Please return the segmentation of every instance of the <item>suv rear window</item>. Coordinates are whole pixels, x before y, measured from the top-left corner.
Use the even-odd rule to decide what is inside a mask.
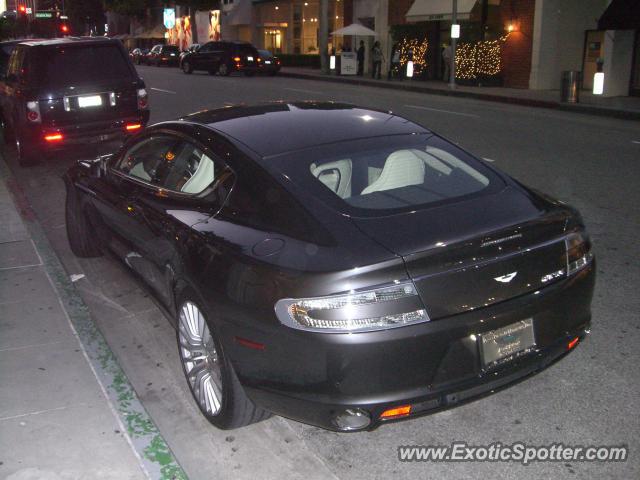
[[[71,85],[78,85],[95,83],[113,79],[126,79],[132,77],[132,72],[129,66],[129,61],[118,46],[113,44],[93,45],[68,45],[44,48],[39,50],[39,56],[35,63],[37,72],[35,78],[40,79],[40,84],[52,87]]]
[[[253,55],[257,55],[257,50],[252,45],[248,44],[239,44],[238,46],[237,44],[235,49],[237,54],[240,55],[249,55],[249,56]]]

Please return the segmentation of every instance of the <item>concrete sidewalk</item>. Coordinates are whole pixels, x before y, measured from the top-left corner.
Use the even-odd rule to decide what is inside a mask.
[[[13,480],[42,479],[179,479],[185,477],[162,438],[138,401],[134,392],[101,335],[95,327],[73,285],[50,247],[32,211],[2,161],[0,170],[0,478]]]
[[[279,74],[287,77],[361,85],[410,91],[420,93],[471,98],[475,99],[537,107],[550,108],[573,112],[607,116],[625,119],[640,120],[640,97],[608,97],[596,96],[586,91],[580,91],[580,103],[573,104],[560,102],[560,90],[536,90],[494,87],[456,86],[456,90],[451,90],[445,81],[427,81],[407,79],[400,80],[396,79],[390,81],[384,77],[380,80],[373,79],[369,76],[358,77],[356,76],[324,75],[317,69],[297,67],[284,67]]]

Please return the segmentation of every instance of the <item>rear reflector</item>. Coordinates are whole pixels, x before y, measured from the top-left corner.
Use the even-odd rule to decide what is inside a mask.
[[[234,339],[238,344],[243,346],[249,348],[257,350],[265,350],[265,345],[262,343],[257,342],[244,338],[236,336]]]
[[[570,350],[574,348],[579,342],[580,338],[579,337],[575,337],[574,339],[569,342],[567,346],[568,350]]]
[[[127,131],[132,131],[137,130],[142,128],[142,125],[138,123],[139,124],[127,124],[125,128],[126,128]]]
[[[390,418],[400,417],[409,415],[411,412],[411,405],[407,405],[403,406],[397,407],[384,411],[380,416],[381,419]]]
[[[57,134],[51,134],[45,135],[44,139],[48,142],[53,142],[62,141],[63,139],[63,135],[59,133],[55,133]]]

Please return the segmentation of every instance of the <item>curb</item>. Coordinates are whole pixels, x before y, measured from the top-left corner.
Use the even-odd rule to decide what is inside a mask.
[[[103,336],[90,316],[89,310],[71,281],[67,272],[47,239],[46,235],[20,186],[16,182],[5,161],[0,162],[0,181],[4,180],[11,195],[15,206],[41,258],[46,272],[54,286],[62,306],[69,320],[74,334],[78,339],[87,359],[106,398],[119,422],[124,428],[130,444],[139,460],[140,465],[147,477],[153,480],[187,480],[188,478],[178,463],[165,440],[140,401],[134,389]]]
[[[628,120],[640,120],[640,111],[630,111],[580,104],[572,104],[550,101],[506,96],[455,90],[449,90],[413,85],[402,84],[402,82],[392,83],[372,81],[364,79],[348,78],[337,76],[325,76],[293,72],[288,72],[281,70],[278,75],[285,77],[355,85],[407,91],[418,93],[467,98],[502,103],[540,108],[546,108],[569,112],[603,116]]]

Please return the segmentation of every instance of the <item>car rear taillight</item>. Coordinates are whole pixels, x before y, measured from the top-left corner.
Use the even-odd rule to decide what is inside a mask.
[[[44,140],[51,143],[55,142],[59,142],[63,140],[63,135],[60,133],[51,133],[53,134],[48,134],[44,136]]]
[[[410,415],[412,409],[411,405],[404,405],[402,406],[396,407],[389,409],[385,410],[380,416],[381,419],[388,419],[397,418]]]
[[[28,121],[34,123],[41,123],[41,117],[40,113],[39,104],[37,101],[28,101],[26,104],[26,116]]]
[[[232,59],[236,62],[240,62],[241,60],[241,58],[237,56]]]
[[[398,281],[392,284],[375,287],[369,290],[357,290],[331,296],[296,299],[280,299],[274,307],[278,318],[283,324],[293,328],[328,333],[369,331],[386,329],[429,321],[429,316],[412,282],[408,281],[402,282]]]
[[[567,275],[571,275],[585,267],[593,260],[593,254],[591,250],[591,242],[589,237],[585,231],[579,231],[571,234],[566,238],[565,242],[567,250]]]
[[[148,95],[146,89],[142,88],[137,90],[137,101],[138,109],[142,109],[143,110],[148,108]]]
[[[139,123],[129,123],[131,124],[126,124],[125,129],[128,131],[134,131],[138,130],[142,128],[142,125]]]

